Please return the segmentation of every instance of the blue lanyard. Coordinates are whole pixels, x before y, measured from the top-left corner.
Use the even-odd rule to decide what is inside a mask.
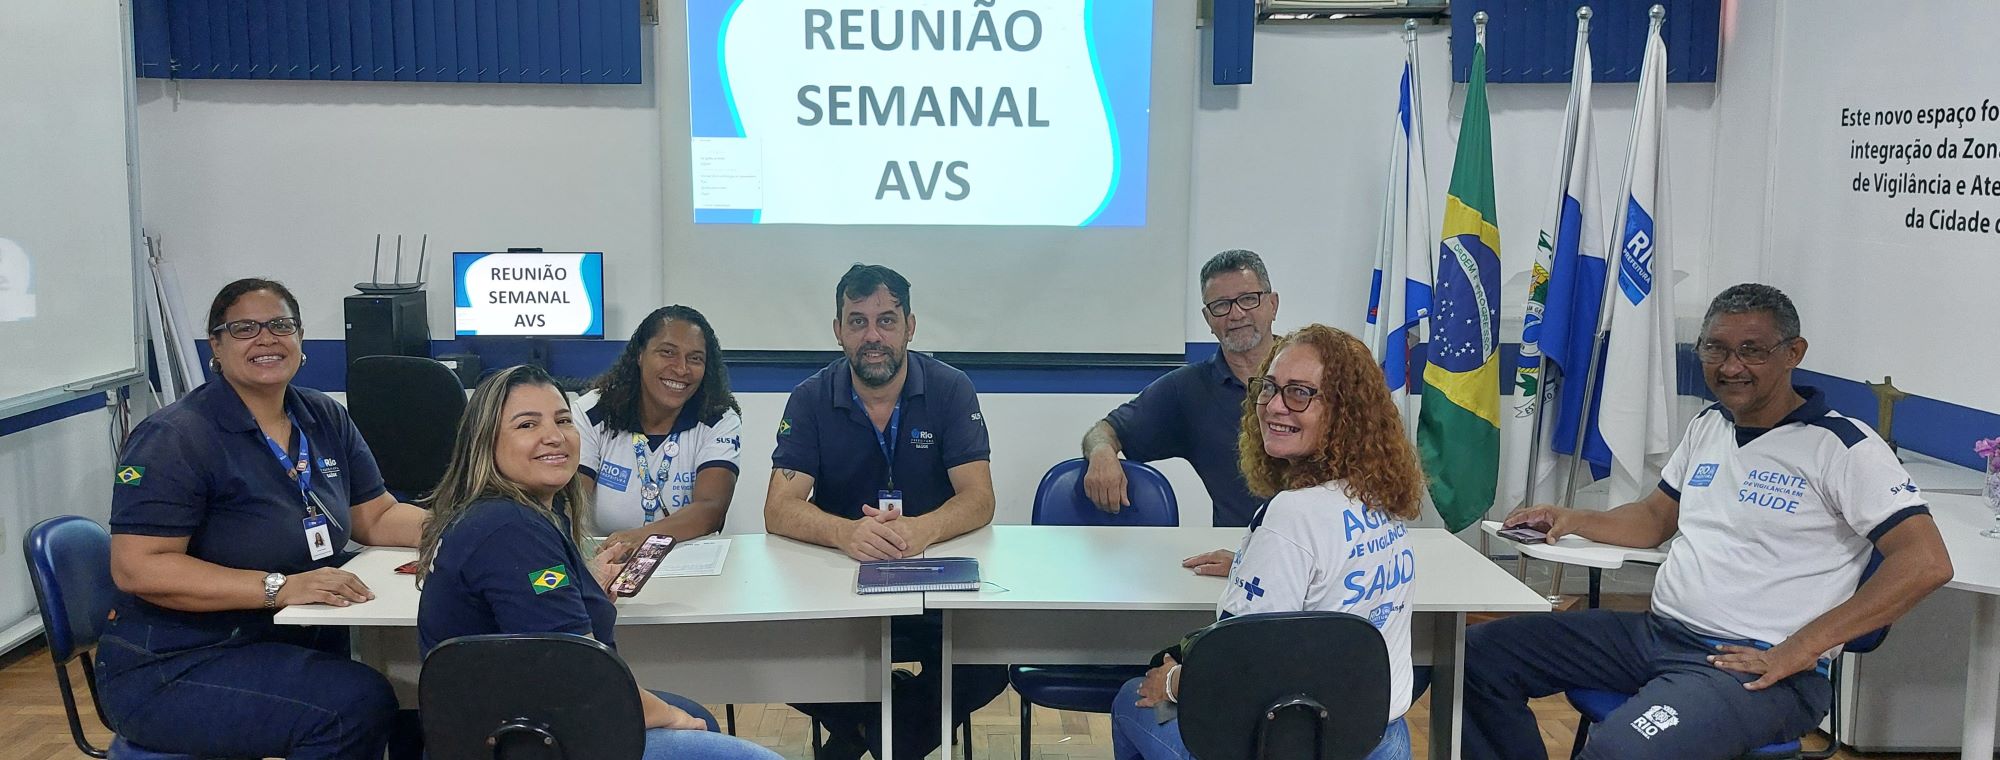
[[[660,499],[671,473],[671,464],[674,457],[674,453],[664,453],[656,480],[650,473],[648,464],[647,435],[635,432],[632,436],[641,489],[641,503],[645,522],[652,522],[660,508]],[[680,434],[675,432],[663,446],[677,447]]]
[[[285,452],[284,448],[267,434],[263,436],[267,446],[283,468],[295,476],[300,490],[302,503],[310,516],[315,510],[311,496],[311,459],[308,438],[295,418],[288,415],[288,419],[298,441],[298,453],[295,461]]]
[[[871,417],[868,427],[875,435],[880,450],[884,457],[887,468],[887,488],[891,491],[895,490],[894,477],[895,453],[899,442],[899,430],[902,399],[899,397],[892,413],[886,432],[874,427]],[[850,395],[856,407],[861,409],[866,417],[868,409],[859,397],[857,392],[850,388]]]

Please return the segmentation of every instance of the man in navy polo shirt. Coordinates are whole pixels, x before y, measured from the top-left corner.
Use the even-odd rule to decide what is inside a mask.
[[[1651,496],[1606,512],[1539,506],[1517,511],[1505,523],[1544,525],[1551,543],[1567,533],[1621,546],[1654,547],[1680,532],[1658,573],[1650,613],[1592,611],[1512,617],[1469,628],[1466,649],[1466,756],[1510,760],[1547,757],[1528,699],[1581,688],[1634,694],[1591,732],[1581,758],[1723,760],[1767,744],[1797,739],[1817,726],[1832,702],[1827,666],[1844,643],[1893,622],[1953,576],[1950,559],[1918,488],[1884,441],[1863,423],[1832,411],[1818,390],[1792,385],[1792,373],[1807,351],[1790,299],[1772,287],[1745,283],[1724,291],[1710,305],[1696,350],[1707,383],[1720,402],[1694,418]],[[1864,571],[1876,551],[1883,559],[1864,582]]]
[[[1279,302],[1262,259],[1250,250],[1228,250],[1214,256],[1201,268],[1202,314],[1221,349],[1214,357],[1176,369],[1156,380],[1133,399],[1115,409],[1086,433],[1081,448],[1086,459],[1085,492],[1099,508],[1112,513],[1129,504],[1124,473],[1118,457],[1147,462],[1172,458],[1186,458],[1202,480],[1213,504],[1212,521],[1216,527],[1246,527],[1262,501],[1250,493],[1239,470],[1237,446],[1248,379],[1268,353],[1273,341],[1272,326]],[[1206,568],[1216,575],[1227,575],[1228,559],[1219,557]]]
[[[918,556],[929,546],[987,525],[995,512],[988,436],[973,386],[964,373],[933,358],[906,350],[917,329],[907,279],[885,266],[855,264],[836,285],[834,335],[846,355],[798,385],[790,395],[780,426],[764,513],[769,533],[839,549],[860,561]],[[894,754],[920,758],[937,746],[941,663],[940,619],[934,615],[895,618],[892,629],[894,658],[924,663],[922,675],[897,680]],[[812,704],[795,706],[828,726],[830,736],[821,758],[855,758],[868,746],[879,756],[879,704]],[[998,666],[957,666],[954,671],[954,704],[959,722],[1005,689],[1005,669]]]

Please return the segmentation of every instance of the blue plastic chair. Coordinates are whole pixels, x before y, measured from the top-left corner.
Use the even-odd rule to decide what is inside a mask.
[[[1829,746],[1823,751],[1804,752],[1802,738],[1763,746],[1741,756],[1741,760],[1791,760],[1797,758],[1829,758],[1838,750],[1840,674],[1842,657],[1835,657],[1828,672],[1834,698],[1830,706],[1829,718],[1831,731]],[[1581,715],[1571,755],[1572,760],[1578,756],[1587,739],[1590,726],[1601,722],[1611,713],[1623,705],[1633,695],[1604,690],[1576,689],[1564,694],[1571,705]],[[1853,639],[1843,647],[1843,653],[1864,654],[1877,649],[1886,638],[1890,627],[1886,626]],[[1883,558],[1879,552],[1874,552],[1860,580],[1864,584],[1879,567]]]
[[[99,723],[109,727],[98,700],[91,651],[96,646],[118,592],[110,570],[110,536],[103,526],[80,516],[57,516],[33,526],[24,539],[24,552],[72,736],[79,750],[92,757],[120,760],[194,760],[191,756],[161,753],[138,747],[116,737],[107,751],[91,745],[83,733],[80,712],[70,682],[68,664],[79,660]]]
[[[1166,476],[1145,463],[1122,460],[1130,504],[1115,514],[1101,511],[1088,499],[1082,487],[1087,466],[1086,460],[1077,457],[1055,465],[1042,479],[1033,502],[1032,522],[1036,525],[1177,527],[1179,523],[1178,503]],[[1032,731],[1032,707],[1036,705],[1069,711],[1110,713],[1112,703],[1125,681],[1145,675],[1145,666],[1014,665],[1009,668],[1009,682],[1020,697],[1021,758],[1028,759]]]

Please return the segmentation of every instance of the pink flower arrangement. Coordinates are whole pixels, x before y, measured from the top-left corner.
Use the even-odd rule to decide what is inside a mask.
[[[1989,469],[2000,467],[2000,436],[1995,438],[1981,439],[1975,441],[1973,447],[1976,454],[1987,461]]]

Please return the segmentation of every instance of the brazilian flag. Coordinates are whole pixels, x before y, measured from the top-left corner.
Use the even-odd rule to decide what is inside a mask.
[[[1493,503],[1497,487],[1500,418],[1499,375],[1500,240],[1497,229],[1490,120],[1486,90],[1486,56],[1483,43],[1475,46],[1456,157],[1448,193],[1435,276],[1427,359],[1416,440],[1435,506],[1451,531],[1461,530],[1478,520]]]

